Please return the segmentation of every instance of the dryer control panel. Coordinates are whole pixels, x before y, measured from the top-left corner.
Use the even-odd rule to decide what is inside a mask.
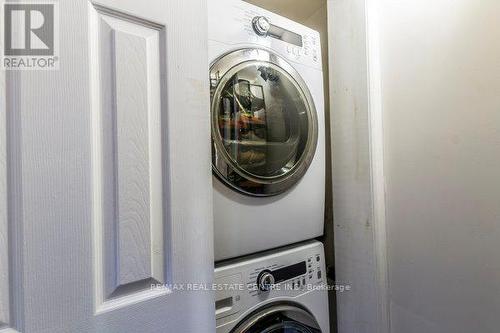
[[[289,247],[277,252],[269,252],[237,261],[231,261],[216,267],[215,274],[216,298],[216,320],[235,316],[259,304],[278,298],[294,298],[310,292],[327,292],[326,286],[325,265],[323,246],[320,242],[312,241],[301,246]]]
[[[288,54],[298,58],[302,56],[306,57],[311,56],[314,63],[319,61],[319,48],[317,44],[319,41],[314,34],[307,34],[302,35],[289,30],[274,24],[272,24],[268,18],[264,16],[255,16],[252,20],[253,29],[258,36],[265,37],[274,38],[288,44],[287,45],[286,50]]]
[[[259,45],[278,51],[281,55],[289,60],[322,70],[320,36],[318,32],[286,18],[247,3],[231,0],[218,0],[210,2],[209,11],[209,39],[231,45],[246,47],[250,44]]]

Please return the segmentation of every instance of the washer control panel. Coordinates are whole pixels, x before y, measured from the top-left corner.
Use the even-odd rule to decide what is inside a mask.
[[[249,288],[249,294],[252,296],[257,296],[274,291],[304,291],[312,289],[315,285],[322,282],[324,273],[322,255],[319,253],[308,256],[301,261],[290,265],[283,265],[275,264],[267,267],[263,270],[259,267],[249,273],[249,283],[256,275],[256,288]]]
[[[327,292],[325,287],[326,279],[323,246],[320,242],[312,241],[300,246],[289,247],[277,252],[270,252],[229,263],[216,267],[215,274],[216,298],[216,318],[221,320],[226,317],[231,317],[256,305],[274,298],[295,297],[311,292]]]

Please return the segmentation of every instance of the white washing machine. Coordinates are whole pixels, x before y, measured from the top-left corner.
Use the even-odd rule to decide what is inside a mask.
[[[215,261],[265,250],[313,238],[323,234],[325,171],[325,151],[323,79],[319,33],[295,22],[260,8],[238,0],[210,0],[209,5],[209,41],[212,129],[212,156],[214,181]]]
[[[328,298],[326,289],[325,264],[322,243],[311,241],[302,245],[288,248],[282,250],[223,264],[215,269],[216,303],[216,317],[217,333],[262,333],[285,332],[308,333],[329,333],[329,323]]]

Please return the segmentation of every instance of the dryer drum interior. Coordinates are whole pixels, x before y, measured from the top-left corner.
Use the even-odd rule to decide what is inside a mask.
[[[321,333],[319,326],[314,318],[309,312],[298,306],[290,304],[276,304],[271,306],[258,310],[251,315],[233,330],[232,333]]]
[[[242,49],[227,54],[216,60],[210,69],[212,126],[212,160],[214,172],[225,184],[238,191],[253,196],[271,196],[284,192],[295,184],[306,172],[314,156],[318,138],[318,129],[316,112],[312,98],[303,80],[294,68],[282,58],[274,53],[263,49]]]

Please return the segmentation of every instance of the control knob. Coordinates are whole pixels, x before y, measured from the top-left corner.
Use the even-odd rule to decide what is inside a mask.
[[[263,16],[257,16],[253,18],[252,22],[253,28],[256,33],[261,36],[267,36],[269,30],[271,25],[270,24],[269,20]]]
[[[257,284],[260,290],[266,292],[270,291],[275,282],[275,281],[274,277],[270,271],[264,271],[259,274],[257,281]]]

